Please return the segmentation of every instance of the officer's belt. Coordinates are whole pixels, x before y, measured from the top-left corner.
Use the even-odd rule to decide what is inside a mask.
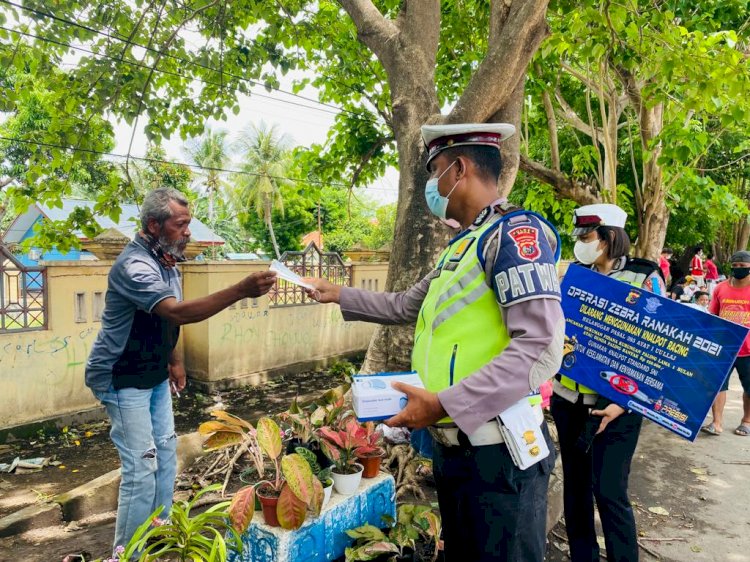
[[[505,442],[498,426],[498,421],[494,420],[481,425],[475,432],[468,436],[469,443],[473,446],[483,446],[499,444]],[[449,447],[460,446],[459,435],[460,430],[458,427],[432,426],[428,428],[430,433],[436,441],[442,445]],[[535,406],[533,410],[540,426],[544,422],[544,417],[541,406]]]

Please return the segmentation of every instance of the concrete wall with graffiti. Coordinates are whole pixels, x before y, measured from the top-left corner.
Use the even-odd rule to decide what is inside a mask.
[[[47,267],[46,329],[0,333],[0,430],[95,408],[99,405],[84,384],[84,367],[89,351],[99,329],[110,262],[55,262]],[[268,297],[242,301],[205,322],[183,327],[181,343],[189,376],[204,384],[261,384],[269,372],[289,366],[301,366],[323,359],[366,349],[375,326],[358,322],[345,323],[336,305],[305,304],[279,307],[271,306]],[[268,269],[268,264],[260,262],[191,262],[182,266],[185,299],[193,299],[228,286],[253,271]],[[388,264],[355,264],[352,271],[353,286],[384,290]]]

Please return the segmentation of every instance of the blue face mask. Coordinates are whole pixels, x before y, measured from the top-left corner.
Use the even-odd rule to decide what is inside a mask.
[[[426,182],[425,189],[425,196],[428,208],[436,216],[442,219],[446,219],[447,207],[450,195],[452,194],[460,180],[458,180],[450,191],[446,197],[439,194],[438,183],[440,179],[455,163],[455,160],[439,177],[430,179]]]

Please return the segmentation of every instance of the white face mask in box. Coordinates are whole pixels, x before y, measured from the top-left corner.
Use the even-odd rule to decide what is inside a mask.
[[[603,252],[603,249],[598,248],[600,241],[597,237],[597,239],[589,242],[577,241],[574,247],[574,254],[577,260],[582,264],[591,265],[600,257]]]

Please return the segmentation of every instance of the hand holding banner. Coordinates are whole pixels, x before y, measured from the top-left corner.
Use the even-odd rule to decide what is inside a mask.
[[[635,411],[687,439],[694,440],[711,405],[722,385],[748,332],[747,328],[613,279],[577,265],[571,265],[561,284],[563,310],[566,320],[566,350],[560,373],[606,397],[625,408]]]

